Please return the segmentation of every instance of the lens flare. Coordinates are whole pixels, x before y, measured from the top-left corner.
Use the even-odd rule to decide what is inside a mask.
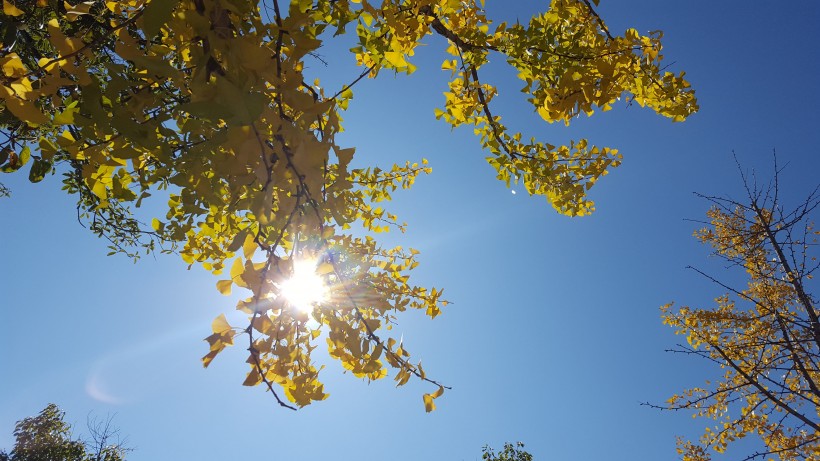
[[[311,312],[315,306],[327,300],[328,296],[328,288],[325,283],[323,278],[317,273],[317,260],[302,260],[293,262],[293,273],[291,277],[282,283],[279,287],[281,295],[285,297],[291,306],[303,312]]]

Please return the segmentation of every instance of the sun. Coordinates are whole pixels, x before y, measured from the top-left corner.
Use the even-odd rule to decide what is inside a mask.
[[[320,304],[328,299],[328,288],[324,280],[317,272],[318,261],[314,260],[298,260],[293,262],[293,273],[291,277],[282,283],[279,288],[281,295],[285,297],[291,306],[303,312],[310,313],[316,305]]]

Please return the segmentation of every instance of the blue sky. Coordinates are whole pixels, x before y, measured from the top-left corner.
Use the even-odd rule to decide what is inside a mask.
[[[775,148],[780,162],[789,164],[783,175],[787,195],[797,200],[818,184],[820,132],[820,52],[820,4],[811,1],[785,2],[602,0],[599,10],[612,31],[663,29],[666,59],[686,73],[696,90],[702,111],[678,125],[635,106],[576,120],[571,127],[544,124],[523,99],[513,72],[493,64],[483,79],[497,82],[502,93],[493,103],[506,125],[555,144],[581,137],[621,150],[625,161],[591,191],[598,211],[590,217],[572,219],[556,215],[543,199],[513,193],[498,182],[470,130],[453,130],[434,119],[433,108],[442,106],[447,74],[439,70],[444,44],[435,40],[418,53],[416,74],[361,82],[355,89],[342,143],[356,146],[359,166],[428,158],[435,171],[388,206],[410,225],[407,233],[386,238],[421,251],[416,283],[443,287],[452,305],[435,321],[411,313],[401,318],[398,330],[430,375],[452,386],[431,414],[425,414],[420,395],[433,389],[416,382],[396,390],[391,379],[367,385],[328,361],[324,376],[330,399],[295,412],[279,409],[262,389],[241,387],[246,367],[242,349],[226,350],[206,371],[199,365],[212,318],[233,309],[234,301],[216,293],[215,277],[172,256],[147,257],[134,266],[125,256],[106,257],[106,246],[78,225],[72,199],[61,192],[58,175],[32,186],[21,173],[0,178],[13,192],[13,198],[0,200],[0,279],[3,292],[0,319],[0,448],[11,448],[13,423],[57,402],[81,433],[88,413],[110,415],[136,449],[130,461],[175,459],[204,461],[258,457],[305,460],[478,460],[483,444],[499,447],[506,441],[523,441],[536,460],[676,459],[674,436],[698,434],[704,423],[683,413],[666,413],[639,406],[642,401],[661,402],[672,394],[717,375],[707,364],[663,352],[679,340],[660,321],[658,306],[669,301],[705,305],[722,292],[684,267],[691,264],[738,282],[690,236],[708,206],[691,193],[743,196],[732,151],[743,165],[769,177]],[[488,0],[490,17],[523,21],[547,2]],[[329,69],[315,63],[317,75],[338,81],[357,75],[351,57],[328,48]]]

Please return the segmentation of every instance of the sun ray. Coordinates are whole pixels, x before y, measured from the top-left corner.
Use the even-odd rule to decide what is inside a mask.
[[[324,279],[317,272],[318,261],[307,259],[294,261],[293,266],[292,276],[279,285],[280,294],[285,297],[289,304],[300,311],[308,313],[312,311],[315,306],[320,304],[328,299],[329,291]]]

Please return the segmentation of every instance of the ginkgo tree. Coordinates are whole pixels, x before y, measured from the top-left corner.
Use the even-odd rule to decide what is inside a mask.
[[[720,374],[702,387],[690,388],[670,398],[665,408],[693,411],[694,416],[715,420],[714,426],[706,428],[698,443],[680,438],[678,449],[684,461],[708,461],[712,452],[723,453],[734,442],[749,436],[759,438],[763,447],[740,459],[771,459],[772,454],[785,461],[819,459],[820,452],[820,319],[810,287],[819,265],[814,253],[820,233],[814,229],[812,218],[820,205],[819,186],[804,200],[794,206],[787,205],[780,187],[777,168],[775,177],[768,186],[759,185],[754,178],[743,177],[747,196],[742,200],[707,196],[713,207],[709,210],[707,226],[695,233],[698,240],[712,247],[713,253],[731,268],[743,269],[747,280],[746,288],[737,288],[723,278],[695,270],[717,284],[724,294],[716,298],[714,307],[663,306],[664,322],[688,340],[675,351],[704,358],[718,366]]]
[[[426,159],[387,167],[351,168],[355,148],[337,144],[342,112],[350,105],[356,83],[386,73],[412,74],[414,50],[431,34],[444,38],[443,69],[452,75],[436,117],[453,126],[470,125],[502,182],[522,182],[528,193],[541,195],[561,213],[579,217],[595,210],[586,192],[622,159],[616,148],[594,146],[583,138],[559,147],[509,130],[491,110],[498,88],[480,77],[492,54],[515,68],[534,111],[547,122],[569,122],[578,115],[610,110],[618,100],[647,107],[678,122],[698,110],[694,94],[683,74],[664,71],[660,31],[642,35],[634,29],[613,35],[590,0],[555,0],[526,24],[494,22],[484,14],[483,2],[455,0],[262,0],[137,0],[111,1],[3,0],[0,90],[0,168],[7,173],[26,169],[35,183],[55,170],[64,174],[65,190],[78,196],[78,210],[93,232],[108,240],[113,251],[137,256],[144,250],[178,253],[184,261],[223,275],[216,288],[225,295],[238,286],[249,294],[236,306],[248,315],[248,325],[230,325],[222,315],[214,321],[205,366],[241,335],[249,353],[246,385],[264,385],[281,405],[292,408],[327,398],[311,353],[321,340],[354,376],[372,380],[385,377],[390,367],[399,386],[415,376],[436,386],[423,400],[429,412],[445,388],[412,359],[403,342],[388,336],[397,314],[415,308],[435,318],[446,304],[440,290],[414,286],[407,277],[417,263],[415,249],[381,247],[375,233],[405,227],[398,217],[381,207],[397,189],[410,187],[420,174],[431,172]],[[308,71],[322,44],[343,34],[355,34],[357,42],[351,53],[362,73],[339,88],[327,88]],[[167,213],[144,224],[132,213],[154,194],[167,201]],[[296,300],[285,292],[322,291]],[[295,288],[294,278],[314,281]]]

